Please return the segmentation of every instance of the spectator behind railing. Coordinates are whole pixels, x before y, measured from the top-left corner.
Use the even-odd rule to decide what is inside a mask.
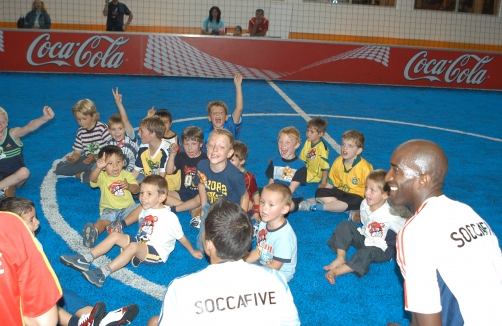
[[[133,14],[125,4],[121,3],[117,0],[113,0],[110,2],[109,0],[105,0],[105,6],[103,10],[103,15],[107,17],[107,21],[106,26],[107,26],[106,31],[122,32],[127,30],[133,19]],[[124,25],[124,17],[126,15],[128,16],[128,20]]]
[[[204,21],[202,25],[201,34],[204,35],[225,35],[225,26],[223,21],[221,18],[221,10],[217,6],[213,6],[209,11],[209,15]]]
[[[24,27],[32,29],[50,29],[51,25],[51,20],[44,2],[41,0],[34,0],[32,4],[32,10],[26,14],[25,19],[25,23]]]

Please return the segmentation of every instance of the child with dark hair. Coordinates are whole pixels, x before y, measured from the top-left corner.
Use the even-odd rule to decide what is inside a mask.
[[[166,262],[170,253],[174,250],[176,239],[196,258],[201,260],[202,252],[194,250],[188,239],[185,237],[177,216],[170,211],[169,207],[163,205],[167,195],[167,183],[163,177],[156,175],[149,175],[143,180],[140,187],[140,201],[141,205],[131,212],[128,217],[120,222],[120,227],[114,226],[115,231],[109,234],[106,239],[84,255],[79,254],[70,256],[64,255],[60,257],[60,261],[67,266],[81,272],[84,278],[92,284],[98,287],[102,287],[107,277],[112,273],[132,262],[133,267],[137,267],[142,263],[149,265],[155,265]],[[89,269],[94,260],[110,251],[116,245],[122,248],[122,252],[108,265],[90,270]],[[121,233],[123,228],[138,221],[140,225],[136,236],[131,236]]]
[[[220,199],[213,204],[207,215],[203,237],[203,248],[210,261],[210,265],[198,272],[175,279],[169,286],[164,299],[160,316],[155,316],[150,319],[148,326],[184,325],[235,325],[238,320],[255,320],[257,316],[267,316],[266,325],[288,325],[295,326],[300,324],[296,307],[288,285],[283,275],[275,270],[252,264],[245,263],[242,259],[251,245],[253,228],[248,217],[238,204],[233,203],[225,199]],[[239,301],[239,293],[246,301],[245,308],[235,309]],[[252,299],[253,293],[261,295],[261,300]],[[211,310],[210,305],[218,306],[218,310]],[[257,282],[242,281],[251,279]],[[204,297],[205,303],[199,299]]]
[[[365,183],[365,200],[361,201],[360,212],[362,227],[357,227],[353,222],[343,221],[337,226],[328,242],[328,246],[337,254],[337,258],[324,268],[327,272],[324,277],[330,284],[334,284],[337,276],[353,272],[360,278],[369,272],[370,263],[390,261],[396,255],[396,235],[406,222],[388,203],[390,188],[385,181],[386,171],[382,170],[374,170],[369,173]],[[346,262],[346,252],[353,245],[358,251]]]
[[[124,156],[122,151],[119,147],[111,145],[107,145],[100,150],[96,166],[90,174],[90,186],[94,188],[99,187],[101,191],[100,204],[100,217],[95,224],[89,222],[85,224],[82,231],[83,241],[83,245],[89,248],[93,247],[99,235],[113,222],[119,222],[129,215],[130,212],[137,207],[131,195],[139,193],[139,186],[132,173],[123,169],[124,165]]]

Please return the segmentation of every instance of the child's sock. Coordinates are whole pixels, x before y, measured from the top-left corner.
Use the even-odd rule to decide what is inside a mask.
[[[82,255],[84,258],[86,262],[93,262],[94,258],[95,259],[94,255],[90,252],[87,253]]]
[[[104,266],[100,268],[103,273],[104,276],[107,277],[112,274],[111,268],[107,265],[105,266]]]

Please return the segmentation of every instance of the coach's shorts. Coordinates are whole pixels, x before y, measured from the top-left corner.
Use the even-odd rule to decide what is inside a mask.
[[[135,256],[131,259],[131,262],[134,267],[138,267],[141,263],[143,263],[147,265],[154,265],[158,264],[163,263],[163,261],[154,247],[140,240],[138,236],[130,236],[129,234],[129,243],[137,242],[139,243],[143,243],[146,247],[147,245],[147,254],[145,259],[141,260]]]
[[[348,204],[347,210],[360,210],[360,206],[363,199],[362,197],[358,195],[345,192],[336,188],[330,188],[332,189],[324,188],[319,188],[316,190],[315,197],[318,198],[329,197],[333,197],[340,201],[344,202]]]

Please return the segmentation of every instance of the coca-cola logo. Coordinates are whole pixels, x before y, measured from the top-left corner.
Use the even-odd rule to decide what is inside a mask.
[[[433,59],[429,61],[427,60],[428,51],[423,51],[416,54],[407,64],[404,71],[404,77],[408,80],[412,81],[426,79],[432,82],[437,81],[442,83],[441,76],[444,82],[449,83],[455,82],[459,84],[465,81],[466,84],[479,85],[486,79],[487,69],[482,69],[484,65],[492,61],[495,57],[486,56],[482,58],[473,54],[464,54],[454,60],[439,60]],[[468,65],[471,61],[476,63],[473,65]]]
[[[93,68],[99,65],[102,68],[119,68],[123,62],[124,53],[117,50],[124,44],[128,42],[130,38],[125,39],[121,36],[116,39],[106,36],[93,36],[82,42],[69,42],[65,43],[59,42],[52,44],[50,38],[50,34],[42,34],[33,41],[28,49],[26,58],[29,64],[33,66],[39,66],[53,64],[60,66],[65,66],[72,67],[72,60],[75,67],[81,68],[87,66]],[[108,42],[106,51],[98,50],[102,42]]]

